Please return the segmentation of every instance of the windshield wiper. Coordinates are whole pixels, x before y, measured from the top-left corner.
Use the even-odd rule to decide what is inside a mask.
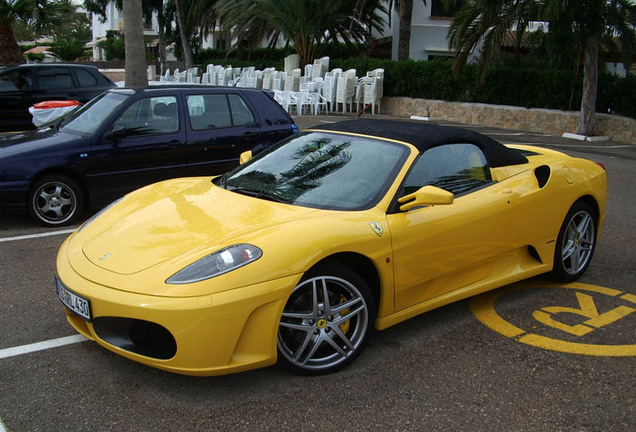
[[[253,197],[263,199],[280,203],[291,204],[293,201],[289,199],[270,191],[248,189],[240,187],[230,187],[225,184],[226,188],[227,189],[234,192]]]

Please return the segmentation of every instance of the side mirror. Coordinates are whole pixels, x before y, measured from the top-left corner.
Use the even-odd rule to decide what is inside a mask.
[[[251,149],[240,154],[239,164],[243,164],[249,161],[253,156]]]
[[[435,205],[448,205],[453,203],[454,199],[454,194],[438,187],[428,185],[421,188],[412,194],[406,195],[398,199],[398,201],[401,205],[400,210],[404,212],[416,207]]]
[[[121,126],[114,126],[112,130],[106,133],[104,137],[106,139],[110,139],[115,140],[126,137],[127,135],[127,130],[125,127]]]

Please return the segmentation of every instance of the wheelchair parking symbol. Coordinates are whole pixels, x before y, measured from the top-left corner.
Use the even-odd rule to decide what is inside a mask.
[[[626,318],[636,312],[636,296],[613,289],[580,283],[562,285],[531,281],[513,285],[501,290],[497,290],[477,297],[471,301],[471,311],[485,325],[495,331],[520,342],[545,349],[577,354],[601,356],[636,356],[636,344],[594,344],[585,342],[586,336],[593,336],[598,330],[611,330],[628,324]],[[537,288],[554,288],[567,290],[566,295],[568,305],[551,304],[536,308],[530,313],[534,324],[518,326],[503,318],[495,309],[495,303],[502,294]],[[599,306],[599,300],[603,300],[603,296],[610,298],[612,306],[608,308],[605,302],[602,310]],[[627,334],[636,334],[630,330]]]

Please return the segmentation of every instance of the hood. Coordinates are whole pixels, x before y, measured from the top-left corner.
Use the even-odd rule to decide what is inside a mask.
[[[152,185],[131,194],[122,201],[86,226],[74,237],[75,249],[81,248],[83,255],[95,265],[110,272],[125,275],[137,273],[164,261],[188,255],[187,260],[195,260],[206,254],[254,237],[247,235],[265,227],[277,226],[317,210],[281,204],[245,196],[218,187],[211,183],[210,178],[172,180]]]
[[[69,142],[77,140],[77,136],[69,134],[53,128],[44,128],[42,129],[7,135],[0,137],[0,155],[4,157],[51,148],[53,146],[63,145]]]

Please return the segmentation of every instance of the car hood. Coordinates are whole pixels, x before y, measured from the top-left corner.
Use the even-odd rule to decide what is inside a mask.
[[[7,156],[50,148],[55,145],[62,145],[71,141],[77,140],[77,136],[69,134],[53,128],[45,128],[41,129],[8,135],[0,137],[0,155]]]
[[[149,186],[133,193],[78,232],[72,240],[70,249],[79,249],[92,264],[104,270],[122,275],[135,274],[167,260],[175,260],[175,267],[184,266],[212,252],[248,239],[253,239],[255,231],[270,229],[302,217],[317,210],[277,203],[249,197],[225,190],[212,184],[209,177],[172,180]]]

